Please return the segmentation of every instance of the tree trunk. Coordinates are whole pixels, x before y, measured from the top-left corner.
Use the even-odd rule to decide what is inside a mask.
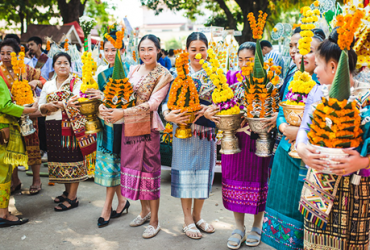
[[[79,17],[82,16],[84,11],[85,7],[87,1],[85,1],[83,5],[80,0],[70,0],[68,4],[67,5],[66,0],[58,0],[58,7],[63,20],[63,23],[69,23],[75,21],[79,22]]]
[[[20,20],[21,24],[21,36],[23,35],[25,31],[24,28],[24,17],[25,19],[24,14],[20,9],[18,16],[19,15]]]

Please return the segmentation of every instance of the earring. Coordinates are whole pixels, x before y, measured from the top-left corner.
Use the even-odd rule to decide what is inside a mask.
[[[332,72],[334,75],[334,70]]]

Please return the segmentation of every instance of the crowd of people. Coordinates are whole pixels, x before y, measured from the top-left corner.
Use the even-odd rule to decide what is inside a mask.
[[[100,216],[97,222],[98,227],[107,227],[111,219],[120,217],[130,206],[129,200],[141,200],[141,210],[129,226],[135,227],[150,223],[141,236],[148,239],[156,236],[161,228],[159,216],[161,176],[160,131],[165,129],[158,112],[159,107],[166,122],[172,123],[174,130],[189,119],[188,113],[168,109],[169,90],[176,74],[169,71],[175,64],[173,49],[167,52],[161,48],[159,39],[155,35],[149,34],[142,37],[138,45],[138,53],[142,64],[117,63],[115,59],[117,48],[107,38],[103,44],[103,52],[107,65],[98,67],[95,77],[100,89],[87,91],[89,98],[103,100],[105,88],[112,77],[123,72],[132,85],[136,95],[136,106],[124,109],[109,109],[101,104],[98,110],[104,130],[96,134],[86,134],[84,128],[85,117],[80,114],[78,101],[82,80],[71,74],[71,55],[62,51],[50,58],[41,51],[42,41],[38,36],[30,38],[27,44],[29,51],[25,60],[26,69],[22,75],[40,99],[29,108],[13,104],[10,90],[16,78],[11,61],[11,54],[21,52],[19,38],[9,34],[0,44],[1,63],[0,68],[0,141],[5,140],[0,147],[0,228],[23,224],[29,221],[10,214],[8,209],[10,194],[22,187],[17,174],[17,166],[30,166],[33,172],[33,182],[30,188],[30,194],[38,194],[42,189],[40,170],[43,155],[46,151],[50,182],[65,184],[60,196],[55,197],[55,211],[60,212],[79,207],[78,188],[80,182],[88,179],[88,171],[92,158],[96,159],[94,174],[95,183],[106,188],[106,199]],[[247,128],[248,124],[244,122],[237,135],[241,153],[222,156],[222,196],[224,207],[234,213],[235,228],[225,243],[229,249],[239,249],[244,242],[248,246],[258,246],[261,241],[277,249],[368,249],[369,243],[369,158],[352,149],[345,150],[351,156],[334,165],[327,161],[311,146],[307,144],[307,135],[311,104],[321,100],[324,87],[331,84],[336,74],[342,51],[338,44],[338,29],[333,29],[328,38],[322,29],[316,28],[311,30],[313,35],[308,54],[301,55],[297,45],[303,31],[298,27],[292,33],[289,46],[290,62],[279,90],[280,100],[285,102],[294,73],[304,64],[305,70],[317,84],[309,94],[301,128],[289,125],[281,108],[266,122],[265,127],[279,131],[273,157],[258,157],[255,153],[256,137]],[[184,218],[183,229],[186,236],[192,239],[201,239],[203,233],[214,233],[216,228],[202,218],[202,209],[212,189],[216,159],[216,130],[218,107],[212,104],[211,92],[200,94],[201,110],[196,112],[197,119],[192,125],[193,137],[186,139],[173,138],[173,154],[171,172],[171,196],[180,199]],[[329,221],[325,229],[304,217],[298,207],[307,170],[306,166],[319,170],[330,166],[336,174],[342,176]],[[193,32],[187,37],[186,48],[189,58],[189,73],[198,85],[206,85],[211,81],[200,61],[207,60],[209,45],[207,37],[202,32]],[[254,58],[256,53],[262,53],[267,62],[271,57],[274,66],[284,66],[282,58],[269,41],[263,40],[258,47],[252,40],[242,43],[237,51],[238,65],[241,70]],[[357,57],[351,45],[348,55],[349,59],[350,82],[352,87],[370,87],[370,84],[354,80]],[[22,138],[17,119],[25,114],[29,114],[37,133]],[[226,72],[227,84],[233,85],[239,82],[237,76],[240,70]],[[351,175],[360,170],[361,179],[358,190],[350,182]],[[250,231],[246,231],[245,214],[254,214],[254,219]],[[293,158],[289,154],[293,142],[302,160]],[[114,210],[111,203],[117,195],[118,205]],[[115,37],[117,31],[111,31],[110,36]],[[119,53],[124,57],[126,52],[122,49]]]

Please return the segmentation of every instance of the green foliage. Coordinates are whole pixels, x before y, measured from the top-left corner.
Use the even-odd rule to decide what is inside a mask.
[[[114,17],[106,10],[111,9],[115,10],[116,6],[113,4],[107,2],[103,2],[92,0],[87,0],[86,6],[85,9],[85,14],[90,17],[95,19],[96,20],[98,25],[101,26],[107,23]]]
[[[181,40],[177,39],[174,37],[169,40],[165,41],[165,48],[166,50],[173,49],[179,49],[184,47],[186,37],[182,37]]]

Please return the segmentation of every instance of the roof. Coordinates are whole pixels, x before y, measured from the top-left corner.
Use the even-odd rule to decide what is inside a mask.
[[[79,37],[81,41],[84,41],[84,35],[83,31],[81,27],[77,21],[72,21],[74,22],[64,24],[63,26],[68,26],[73,25],[76,30]]]
[[[66,25],[62,26],[54,25],[40,25],[30,24],[27,28],[27,32],[22,35],[21,38],[21,43],[25,43],[33,36],[38,36],[43,39],[43,42],[46,43],[46,37],[51,37],[52,40],[59,44],[65,36],[65,35],[69,36],[72,44],[79,44],[80,46],[84,46],[83,45],[80,38],[79,37],[75,28],[73,25]]]

